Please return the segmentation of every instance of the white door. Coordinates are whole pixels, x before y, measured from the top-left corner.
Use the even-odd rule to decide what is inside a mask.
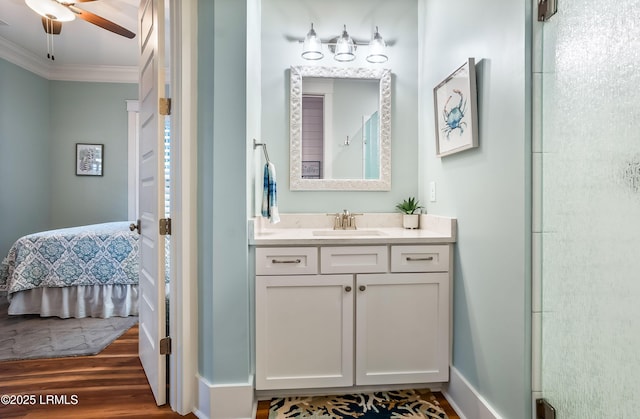
[[[139,73],[140,133],[139,227],[140,240],[139,349],[139,356],[158,405],[166,404],[166,355],[160,355],[159,343],[166,333],[165,296],[164,239],[159,232],[159,219],[164,216],[164,117],[160,116],[158,101],[160,92],[164,92],[164,45],[158,40],[164,40],[164,7],[163,0],[142,0],[138,15],[139,23],[140,66]]]

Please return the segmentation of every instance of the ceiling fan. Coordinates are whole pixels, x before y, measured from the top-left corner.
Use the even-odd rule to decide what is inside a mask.
[[[115,23],[100,16],[77,7],[76,3],[92,2],[96,0],[77,0],[73,1],[61,0],[25,0],[26,5],[42,16],[42,22],[45,32],[50,35],[55,35],[60,34],[62,26],[62,22],[72,21],[77,17],[114,33],[125,37],[131,39],[135,37],[134,33]]]

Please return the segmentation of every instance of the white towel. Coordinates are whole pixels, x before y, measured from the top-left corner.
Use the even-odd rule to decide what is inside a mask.
[[[263,184],[262,216],[269,218],[270,223],[275,224],[280,222],[279,212],[277,205],[277,195],[276,172],[275,167],[271,162],[267,162],[264,167]]]

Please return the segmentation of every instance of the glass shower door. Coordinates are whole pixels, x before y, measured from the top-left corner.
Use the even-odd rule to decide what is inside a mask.
[[[380,148],[379,133],[379,128],[380,124],[378,112],[376,110],[370,117],[366,118],[363,124],[363,179],[380,179],[380,156],[379,152]]]
[[[534,165],[540,173],[540,199],[534,201],[541,213],[540,231],[534,231],[534,243],[540,251],[541,303],[541,339],[539,379],[543,397],[554,406],[560,419],[613,418],[640,418],[640,247],[640,0],[561,0],[557,14],[542,26],[542,53],[537,55],[542,61],[537,92],[534,84],[534,125],[537,120],[541,129],[540,142],[537,146],[534,138]]]

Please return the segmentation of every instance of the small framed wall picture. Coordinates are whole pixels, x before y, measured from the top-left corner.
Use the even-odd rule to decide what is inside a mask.
[[[103,176],[104,144],[98,144],[76,143],[76,176]]]
[[[467,62],[457,69],[443,81],[434,88],[435,131],[436,137],[436,156],[441,157],[472,148],[478,147],[477,96],[476,86],[475,63],[475,58],[468,58]]]

